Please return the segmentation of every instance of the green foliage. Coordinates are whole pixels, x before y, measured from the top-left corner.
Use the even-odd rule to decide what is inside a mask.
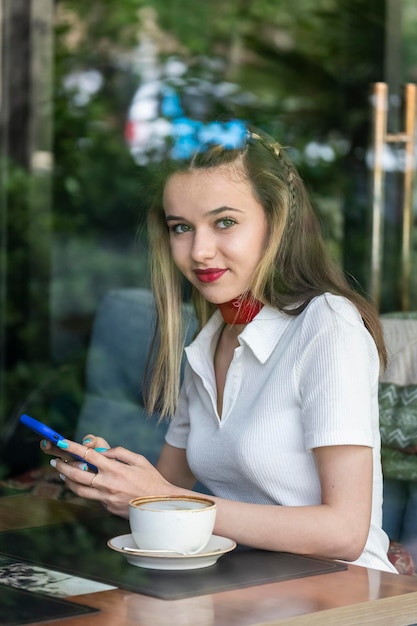
[[[57,26],[56,43],[54,152],[56,163],[54,174],[54,210],[55,227],[58,232],[96,232],[133,227],[137,218],[140,189],[137,170],[128,154],[123,135],[126,107],[135,87],[132,76],[118,68],[116,60],[103,43],[112,35],[119,43],[126,36],[128,45],[132,45],[134,38],[128,31],[140,3],[127,1],[119,11],[111,10],[110,3],[88,3],[88,16],[86,5],[73,2],[59,3],[67,8],[80,8],[80,17],[86,32],[75,52],[70,54],[67,47],[70,26]],[[65,79],[72,74],[93,70],[102,75],[102,88],[83,104],[77,104],[77,89],[69,89],[65,84]],[[91,45],[91,41],[95,41],[97,45]]]
[[[362,0],[281,1],[269,0],[256,1],[244,0],[225,3],[220,1],[162,0],[112,2],[99,0],[84,4],[73,0],[60,0],[58,6],[77,17],[60,23],[57,30],[56,113],[56,143],[57,165],[55,184],[58,228],[112,229],[118,226],[129,229],[140,197],[147,192],[147,173],[132,165],[123,140],[123,129],[127,105],[136,85],[137,77],[127,62],[123,64],[137,42],[141,27],[154,34],[161,54],[177,54],[190,60],[199,55],[216,56],[224,60],[224,78],[237,81],[243,88],[256,95],[258,108],[249,112],[251,121],[279,133],[281,140],[302,150],[309,141],[316,139],[325,142],[336,132],[356,133],[362,143],[368,139],[362,125],[368,117],[364,82],[374,79],[381,64],[381,33],[383,18],[379,3]],[[75,70],[94,68],[103,74],[103,86],[85,107],[75,107],[62,85],[65,75]],[[316,164],[314,168],[300,166],[308,181],[315,182],[318,170],[323,195],[332,187],[342,188],[348,183],[340,165],[343,155],[332,164]],[[75,49],[68,50],[69,28],[75,22],[80,22],[82,34]],[[148,23],[151,8],[153,27]],[[356,91],[351,98],[346,89]],[[246,113],[236,107],[237,114]]]

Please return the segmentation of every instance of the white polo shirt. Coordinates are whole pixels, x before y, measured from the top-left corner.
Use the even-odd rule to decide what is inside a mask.
[[[378,390],[379,360],[375,344],[356,309],[346,298],[325,294],[314,299],[300,316],[290,316],[266,305],[238,337],[239,343],[228,371],[224,391],[224,402],[221,420],[217,412],[216,389],[213,360],[214,353],[223,322],[220,312],[215,313],[186,351],[187,361],[178,410],[169,427],[165,440],[172,446],[186,449],[189,466],[195,477],[209,488],[214,495],[228,499],[253,503],[293,506],[317,505],[321,503],[321,489],[313,451],[316,447],[336,445],[365,445],[373,448],[374,470],[373,500],[371,526],[365,550],[355,564],[396,572],[387,557],[388,539],[382,528],[382,479],[378,414]]]

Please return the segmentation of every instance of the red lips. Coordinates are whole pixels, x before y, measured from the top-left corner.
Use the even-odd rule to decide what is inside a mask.
[[[208,283],[213,282],[220,278],[227,270],[225,269],[210,268],[206,269],[198,269],[194,271],[198,279],[203,283]]]

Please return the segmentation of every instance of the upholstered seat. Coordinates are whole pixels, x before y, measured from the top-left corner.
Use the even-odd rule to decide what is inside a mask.
[[[390,551],[393,563],[401,573],[414,573],[414,562],[417,558],[417,454],[411,452],[417,452],[417,313],[394,313],[382,317],[382,321],[388,356],[388,367],[380,378],[379,390],[381,449],[384,479],[383,525],[392,541]]]
[[[154,463],[163,443],[167,426],[166,422],[158,425],[158,415],[150,416],[145,411],[142,388],[148,352],[153,334],[154,313],[153,298],[151,292],[145,289],[122,289],[109,292],[103,300],[96,314],[88,356],[85,398],[76,428],[76,438],[80,440],[87,432],[103,436],[112,446],[121,445],[146,456]],[[185,342],[190,342],[195,326],[189,308],[184,307],[184,314],[190,323]]]

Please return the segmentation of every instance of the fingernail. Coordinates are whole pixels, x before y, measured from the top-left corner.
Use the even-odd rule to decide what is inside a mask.
[[[84,439],[82,443],[84,444],[82,445],[85,445],[91,442],[92,440],[91,438],[87,438],[85,439]]]
[[[56,443],[57,446],[61,449],[67,449],[69,446],[68,442],[64,440],[58,440]]]
[[[56,459],[52,459],[51,461],[50,459],[50,465],[54,468],[56,468]]]
[[[46,448],[48,443],[47,440],[43,439],[41,442],[42,447]]]
[[[83,464],[82,469],[83,471],[87,471],[88,470],[88,466],[85,462],[85,464]]]
[[[63,474],[59,474],[60,479],[65,482],[66,478]]]
[[[103,452],[108,450],[108,448],[104,447],[97,447],[99,448],[94,448],[95,451],[99,452]]]

